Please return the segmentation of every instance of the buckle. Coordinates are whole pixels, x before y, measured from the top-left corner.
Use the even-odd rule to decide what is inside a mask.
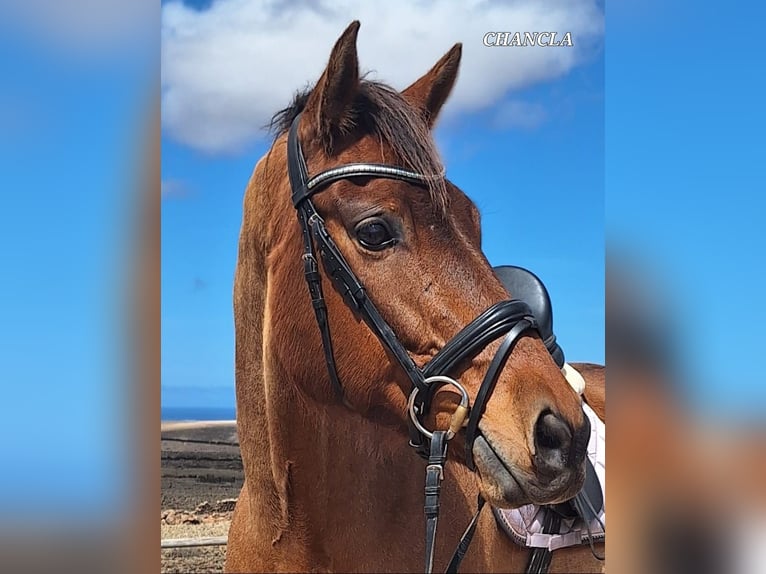
[[[443,480],[444,476],[443,469],[443,465],[439,464],[430,464],[426,466],[426,472],[427,474],[434,470],[438,470],[439,476],[439,480]]]

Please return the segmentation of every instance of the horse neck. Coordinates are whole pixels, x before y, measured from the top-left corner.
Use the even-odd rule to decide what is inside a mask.
[[[272,327],[267,301],[269,271],[263,246],[253,239],[259,232],[260,223],[253,215],[265,212],[256,204],[258,186],[251,185],[245,203],[253,202],[246,208],[235,280],[236,380],[238,431],[246,479],[249,486],[249,496],[254,507],[267,524],[262,525],[268,538],[277,538],[286,532],[296,532],[303,539],[322,535],[329,538],[334,527],[339,531],[334,537],[345,541],[355,531],[349,528],[349,521],[365,520],[383,532],[395,519],[399,530],[410,536],[422,528],[423,464],[407,445],[407,438],[389,428],[382,428],[339,405],[319,405],[297,392],[298,382],[291,380],[273,364],[273,356],[268,349]],[[325,365],[320,356],[313,363]],[[398,509],[395,518],[391,513],[392,508]]]
[[[284,534],[309,542],[308,546],[315,549],[315,559],[334,569],[345,570],[352,569],[380,571],[387,564],[379,561],[389,559],[403,569],[418,571],[422,566],[424,547],[424,490],[425,464],[412,450],[401,432],[375,424],[342,406],[327,406],[300,399],[294,392],[271,393],[282,381],[269,381],[269,432],[271,467],[283,510],[282,523]],[[443,516],[450,517],[440,523],[437,545],[439,562],[449,557],[475,509],[475,480],[466,469],[450,461],[446,469],[441,502]],[[380,553],[380,544],[384,541],[387,552]],[[290,386],[279,387],[286,391]]]
[[[407,445],[407,439],[398,432],[371,422],[341,405],[321,405],[303,397],[282,380],[269,381],[269,438],[273,476],[289,485],[289,503],[306,524],[310,523],[323,532],[335,522],[339,528],[347,529],[350,515],[366,521],[385,521],[392,507],[402,510],[395,520],[399,522],[422,518],[422,484],[423,464]],[[410,508],[413,517],[405,516]]]

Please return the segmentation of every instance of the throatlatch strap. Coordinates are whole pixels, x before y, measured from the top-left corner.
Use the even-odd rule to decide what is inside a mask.
[[[347,404],[344,397],[343,389],[338,376],[335,363],[332,343],[329,326],[327,309],[321,285],[321,279],[310,233],[308,220],[311,216],[310,206],[303,204],[298,209],[298,217],[301,225],[304,244],[303,260],[304,264],[304,274],[310,295],[321,337],[325,360],[329,376],[335,393],[339,400]]]
[[[439,498],[444,466],[447,454],[447,446],[446,431],[435,431],[431,440],[430,453],[426,470],[425,493],[425,502],[424,507],[426,519],[425,562],[425,574],[431,574],[433,570],[433,564],[436,534],[439,512]]]

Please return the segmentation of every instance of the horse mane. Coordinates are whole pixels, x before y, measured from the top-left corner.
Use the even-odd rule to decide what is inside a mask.
[[[361,79],[355,98],[347,112],[347,119],[344,123],[344,131],[350,133],[357,129],[362,129],[364,134],[371,134],[391,148],[398,163],[410,170],[430,176],[427,185],[433,203],[444,213],[448,204],[448,195],[444,175],[444,167],[437,151],[427,123],[418,110],[409,104],[399,92],[380,82]],[[313,88],[309,87],[297,92],[288,106],[274,114],[267,127],[276,138],[288,131],[293,121],[305,108]],[[333,156],[332,141],[323,141],[325,151],[329,156]]]

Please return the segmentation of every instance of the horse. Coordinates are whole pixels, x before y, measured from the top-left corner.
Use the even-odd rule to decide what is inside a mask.
[[[431,130],[457,79],[462,46],[456,43],[428,72],[402,92],[360,76],[356,45],[359,22],[353,22],[336,41],[320,79],[271,120],[277,134],[270,150],[258,161],[246,189],[234,285],[237,424],[245,477],[229,531],[225,570],[229,572],[410,572],[427,569],[445,570],[451,553],[473,516],[479,494],[491,505],[510,508],[528,503],[551,504],[572,498],[583,485],[588,425],[581,403],[548,352],[523,304],[510,298],[481,250],[480,216],[474,203],[445,177]],[[530,551],[511,542],[487,512],[478,515],[473,541],[461,566],[462,571],[522,571]],[[601,567],[585,546],[555,552],[551,571],[598,571]],[[429,542],[424,532],[424,469],[432,483],[431,512],[439,508],[438,530]],[[430,460],[427,466],[412,447]]]

